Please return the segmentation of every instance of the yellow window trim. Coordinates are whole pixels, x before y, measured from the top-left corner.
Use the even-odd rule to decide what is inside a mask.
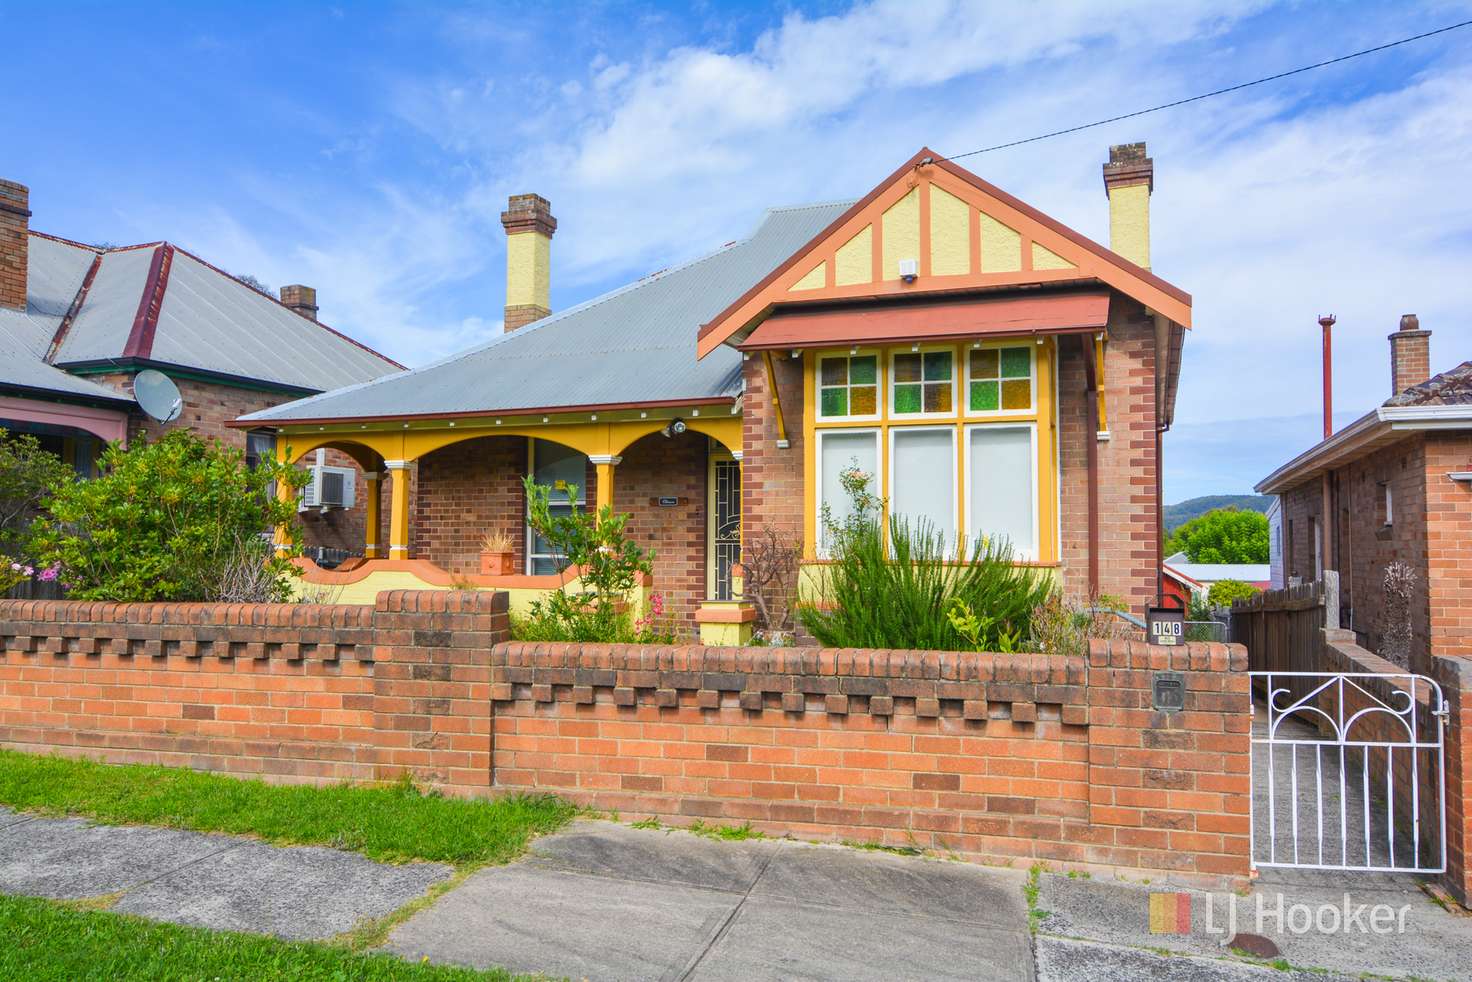
[[[957,361],[966,358],[973,341],[919,346],[921,350],[952,350],[953,413],[894,415],[891,408],[891,367],[893,354],[912,352],[913,345],[883,346],[877,349],[859,348],[860,353],[881,352],[880,369],[885,394],[879,418],[817,420],[818,360],[825,355],[848,355],[850,347],[811,350],[803,353],[804,405],[813,408],[803,414],[804,446],[804,561],[818,561],[817,539],[819,517],[817,433],[829,430],[876,430],[879,447],[877,473],[880,495],[887,501],[892,495],[890,484],[890,431],[891,427],[953,425],[957,428],[956,494],[958,536],[967,537],[966,427],[972,425],[1035,424],[1037,555],[1027,565],[1052,566],[1060,562],[1058,429],[1056,400],[1057,380],[1057,340],[1050,338],[990,339],[981,344],[1007,348],[1023,342],[1034,345],[1033,370],[1034,408],[1030,411],[1001,411],[977,414],[966,411],[969,399],[956,380],[966,378],[967,369],[958,367]]]

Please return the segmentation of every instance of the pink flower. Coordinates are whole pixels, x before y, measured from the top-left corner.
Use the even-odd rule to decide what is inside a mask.
[[[48,582],[56,580],[59,574],[61,567],[59,562],[47,568],[42,570],[39,575],[39,580]]]

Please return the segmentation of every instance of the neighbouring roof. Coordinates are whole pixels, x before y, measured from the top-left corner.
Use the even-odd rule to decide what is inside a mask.
[[[1472,361],[1467,361],[1408,389],[1386,401],[1383,405],[1390,407],[1441,405],[1472,405]]]
[[[1179,562],[1167,560],[1165,564],[1167,568],[1186,578],[1205,585],[1224,580],[1239,580],[1251,583],[1263,582],[1271,579],[1270,564],[1218,564]]]
[[[130,400],[70,372],[114,367],[125,369],[151,366],[189,370],[292,391],[317,392],[361,382],[402,369],[400,365],[323,325],[303,316],[182,249],[164,242],[118,248],[95,248],[32,231],[28,245],[26,311],[6,311],[0,321],[0,388],[36,390],[61,395]]]
[[[289,403],[242,417],[245,422],[292,423],[624,406],[734,399],[741,391],[741,355],[728,347],[697,361],[697,331],[704,323],[787,258],[849,206],[841,203],[770,209],[751,236],[689,263],[658,273],[423,368]]]
[[[1255,486],[1257,493],[1277,494],[1286,491],[1403,438],[1410,432],[1431,429],[1472,429],[1472,361],[1467,361],[1402,392],[1278,468]]]

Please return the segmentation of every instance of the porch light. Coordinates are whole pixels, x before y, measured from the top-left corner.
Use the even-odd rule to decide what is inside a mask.
[[[687,428],[686,424],[681,418],[675,418],[660,431],[664,437],[669,438],[675,435],[686,433]]]

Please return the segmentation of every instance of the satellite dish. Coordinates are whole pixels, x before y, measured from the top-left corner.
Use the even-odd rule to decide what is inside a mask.
[[[168,423],[177,419],[182,411],[182,398],[176,385],[169,377],[156,370],[149,369],[139,372],[135,377],[133,386],[135,399],[142,410],[150,417],[162,423]]]

